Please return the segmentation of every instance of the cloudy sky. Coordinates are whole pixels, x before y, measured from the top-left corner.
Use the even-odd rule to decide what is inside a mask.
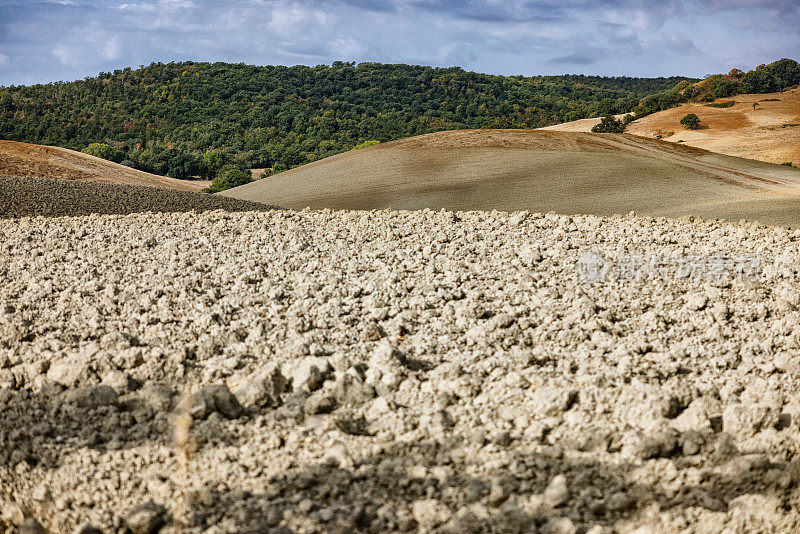
[[[734,66],[746,69],[787,56],[800,61],[800,0],[785,0],[269,0],[0,0],[0,85],[23,84],[77,79],[128,66],[182,60],[243,62],[250,64],[316,65],[336,61],[370,61],[463,67],[469,70],[499,74],[554,74],[573,73],[646,76],[679,75],[697,76],[726,71]]]

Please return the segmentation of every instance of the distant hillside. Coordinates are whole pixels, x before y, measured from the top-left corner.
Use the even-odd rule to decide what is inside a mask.
[[[716,99],[729,97],[739,94],[763,94],[782,91],[800,83],[800,64],[795,60],[784,58],[767,65],[765,64],[747,72],[734,68],[725,74],[712,75],[696,83],[682,81],[672,88],[662,92],[644,97],[634,110],[634,116],[638,118],[688,102],[712,102]]]
[[[400,140],[342,154],[220,193],[224,196],[296,209],[420,209],[528,211],[608,215],[633,211],[645,215],[676,217],[687,215],[755,220],[771,224],[800,226],[800,169],[715,154],[688,146],[624,134],[597,134],[520,130],[469,130],[441,132]]]
[[[800,87],[775,93],[753,94],[741,94],[719,99],[715,102],[689,102],[641,117],[628,124],[624,132],[635,135],[660,139],[700,148],[723,154],[778,164],[790,164],[800,168]],[[582,119],[543,128],[550,131],[573,132],[590,132],[601,120],[600,116],[590,119]],[[699,128],[687,129],[680,122],[683,117],[691,113],[697,115],[700,120]]]
[[[186,63],[154,64],[136,70],[124,69],[75,82],[0,88],[0,138],[83,150],[94,142],[93,154],[156,174],[180,178],[199,175],[211,177],[226,162],[246,168],[273,168],[278,171],[347,150],[366,141],[387,141],[435,131],[464,128],[532,128],[570,120],[631,110],[643,97],[669,89],[687,78],[644,78],[580,76],[510,77],[477,74],[461,69],[398,65],[336,63],[314,67],[261,67],[238,64]]]

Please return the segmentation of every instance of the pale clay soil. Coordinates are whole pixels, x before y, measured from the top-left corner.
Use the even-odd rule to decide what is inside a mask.
[[[486,212],[214,212],[0,219],[0,532],[178,532],[252,532],[531,532],[552,533],[793,532],[800,523],[800,388],[800,273],[800,231],[713,221]],[[759,280],[648,279],[583,283],[578,277],[578,256],[588,250],[612,259],[628,254],[680,257],[728,254],[762,258]]]

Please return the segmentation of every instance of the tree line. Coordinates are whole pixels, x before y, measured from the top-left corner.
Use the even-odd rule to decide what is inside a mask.
[[[638,118],[659,111],[671,108],[686,102],[710,102],[719,98],[724,98],[738,94],[761,94],[781,91],[800,83],[800,64],[795,60],[784,58],[767,65],[763,64],[748,72],[733,68],[728,74],[712,75],[697,83],[682,81],[672,88],[662,92],[644,97],[633,110],[634,117]]]

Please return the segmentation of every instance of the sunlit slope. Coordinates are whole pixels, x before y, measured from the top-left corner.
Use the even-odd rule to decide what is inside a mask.
[[[742,94],[718,100],[714,103],[734,102],[730,107],[714,107],[706,103],[689,103],[649,115],[635,121],[628,126],[626,133],[676,142],[724,154],[779,164],[787,162],[800,166],[800,87],[785,92],[766,94]],[[592,127],[599,122],[600,118],[573,121],[543,128],[550,131],[590,132]],[[681,118],[690,113],[694,113],[701,119],[700,128],[696,130],[687,130],[680,123]]]
[[[698,149],[624,134],[595,134],[524,130],[464,130],[430,134],[337,155],[222,193],[226,196],[294,208],[369,209],[424,209],[530,211],[605,215],[635,211],[640,214],[675,217],[684,215],[756,220],[772,224],[800,225],[800,170],[706,152]]]
[[[94,181],[119,184],[148,186],[187,191],[199,191],[211,183],[203,180],[181,180],[148,173],[83,153],[63,148],[10,141],[0,140],[0,175],[26,176],[44,178],[56,178],[81,181]]]

